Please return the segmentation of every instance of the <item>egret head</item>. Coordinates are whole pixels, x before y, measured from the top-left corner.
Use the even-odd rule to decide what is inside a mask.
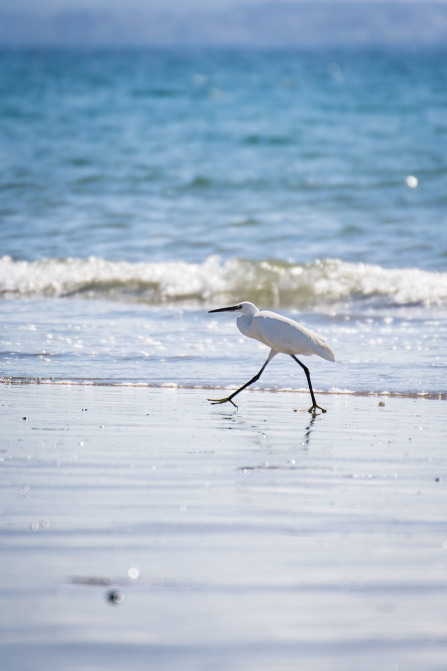
[[[214,309],[209,311],[210,313],[219,312],[225,312],[227,311],[232,312],[236,312],[247,315],[254,315],[259,310],[256,306],[250,302],[243,302],[236,305],[222,308]]]

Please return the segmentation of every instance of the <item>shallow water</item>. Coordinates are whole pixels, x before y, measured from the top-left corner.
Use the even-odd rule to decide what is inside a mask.
[[[389,397],[381,407],[377,397],[329,396],[324,399],[328,412],[313,418],[299,409],[303,394],[251,394],[239,412],[220,406],[209,409],[204,391],[44,385],[4,385],[0,386],[2,437],[0,473],[2,491],[0,607],[2,658],[8,669],[28,671],[45,667],[76,669],[145,668],[232,669],[311,668],[316,670],[396,668],[442,670],[446,653],[446,479],[444,401]]]
[[[4,381],[26,381],[51,383],[112,384],[209,388],[239,386],[252,377],[266,359],[269,349],[255,341],[249,341],[238,332],[233,314],[210,315],[204,310],[186,310],[107,302],[58,299],[50,301],[13,301],[2,304],[3,322],[0,326]],[[393,318],[387,310],[370,310],[357,313],[341,310],[332,314],[288,312],[315,330],[324,332],[337,355],[335,364],[315,357],[303,359],[309,366],[315,390],[327,392],[384,393],[445,397],[445,345],[447,337],[445,311],[411,308],[395,312]],[[303,372],[288,356],[280,355],[272,361],[254,388],[283,389],[308,389]]]

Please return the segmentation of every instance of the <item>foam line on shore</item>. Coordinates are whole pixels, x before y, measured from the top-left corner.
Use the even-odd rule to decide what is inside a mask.
[[[15,377],[0,377],[0,385],[41,385],[93,387],[122,388],[135,388],[169,390],[210,391],[223,392],[236,389],[236,387],[217,387],[213,385],[201,385],[170,383],[155,383],[124,381],[119,380],[113,381],[107,380],[74,378],[66,379]],[[447,400],[447,392],[426,392],[374,390],[369,391],[333,388],[328,390],[313,389],[317,395],[365,397],[398,398],[428,399],[435,400]],[[281,393],[293,393],[308,394],[308,390],[304,388],[264,388],[247,389],[246,392]]]

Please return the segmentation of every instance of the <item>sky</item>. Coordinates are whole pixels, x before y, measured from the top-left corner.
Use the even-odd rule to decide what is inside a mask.
[[[15,11],[28,10],[43,12],[58,12],[68,10],[96,10],[100,9],[113,10],[121,10],[125,8],[127,12],[136,9],[153,12],[167,11],[181,14],[199,9],[205,9],[209,11],[217,11],[237,5],[243,5],[258,4],[259,0],[219,0],[212,2],[208,0],[125,0],[78,0],[31,0],[1,0],[0,5],[1,10]],[[314,4],[320,0],[285,0],[292,5],[303,2]],[[423,2],[425,0],[397,0],[403,4],[410,4],[418,1]],[[350,0],[354,4],[371,0]],[[379,3],[388,0],[372,0]],[[438,1],[446,4],[447,0],[438,0]],[[337,2],[337,0],[329,0],[329,2]]]
[[[405,44],[447,44],[447,0],[214,0],[70,0],[0,0],[0,46],[33,45],[148,45],[195,44],[271,46],[332,43],[373,44],[383,43]]]

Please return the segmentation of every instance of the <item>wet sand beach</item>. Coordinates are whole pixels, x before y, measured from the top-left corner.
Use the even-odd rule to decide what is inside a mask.
[[[0,389],[1,450],[0,454],[1,502],[0,606],[2,667],[11,671],[101,669],[274,669],[423,671],[444,669],[447,656],[447,458],[445,450],[445,399],[331,394],[316,395],[328,411],[313,418],[305,411],[310,401],[304,393],[253,391],[241,395],[238,411],[230,406],[211,406],[206,399],[214,393],[205,390],[50,384],[1,384]]]

